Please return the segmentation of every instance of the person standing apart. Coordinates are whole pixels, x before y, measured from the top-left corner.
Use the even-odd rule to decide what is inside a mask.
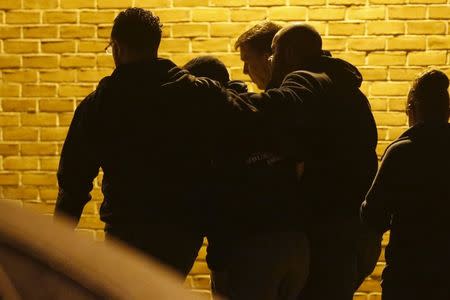
[[[407,112],[410,128],[388,147],[383,157],[381,166],[361,208],[361,220],[380,234],[390,230],[390,240],[385,252],[386,265],[382,274],[382,300],[407,299],[450,299],[450,219],[450,139],[448,78],[442,71],[432,70],[425,73],[415,80],[408,96],[407,105]]]

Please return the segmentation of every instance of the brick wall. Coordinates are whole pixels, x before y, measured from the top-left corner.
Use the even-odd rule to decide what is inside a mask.
[[[429,66],[436,66],[448,72],[450,42],[449,27],[450,6],[448,0],[133,0],[0,0],[0,197],[45,214],[51,214],[57,193],[56,172],[61,147],[78,101],[94,89],[99,79],[111,73],[113,66],[112,58],[103,51],[108,42],[112,20],[121,9],[131,6],[151,8],[164,22],[164,36],[160,51],[162,56],[168,57],[181,64],[198,55],[212,53],[225,62],[234,79],[249,80],[242,72],[239,56],[233,49],[234,39],[252,23],[266,18],[284,23],[306,20],[315,26],[324,37],[324,48],[332,51],[334,56],[346,59],[359,67],[365,78],[362,89],[370,99],[379,129],[379,155],[383,152],[386,146],[403,132],[407,125],[404,110],[406,94],[415,75]],[[101,180],[97,178],[93,194],[94,200],[87,205],[80,223],[80,232],[98,239],[103,239],[103,224],[99,221],[97,211],[102,197],[98,187]],[[199,259],[186,283],[193,288],[207,293],[209,280],[204,259],[206,249],[202,248]],[[382,268],[383,256],[374,274],[364,283],[355,299],[380,299],[379,279]]]

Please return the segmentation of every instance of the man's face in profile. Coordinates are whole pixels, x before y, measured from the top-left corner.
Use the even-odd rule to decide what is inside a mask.
[[[250,47],[249,45],[244,44],[240,46],[240,56],[242,61],[244,62],[243,73],[250,76],[251,80],[256,84],[259,89],[264,90],[269,82],[271,77],[270,66],[268,59],[271,53],[261,53]]]

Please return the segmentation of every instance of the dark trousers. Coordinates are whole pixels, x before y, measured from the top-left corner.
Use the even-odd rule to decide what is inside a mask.
[[[414,300],[429,300],[433,299],[439,300],[450,299],[450,285],[441,286],[443,285],[435,285],[425,286],[421,284],[410,283],[410,284],[403,286],[391,287],[389,288],[383,287],[382,292],[382,300],[399,300],[403,299]]]
[[[195,262],[199,250],[203,242],[203,234],[193,231],[187,231],[181,226],[171,226],[166,224],[162,225],[151,225],[137,226],[107,226],[105,229],[107,238],[115,238],[133,247],[175,270],[183,276],[186,277]]]
[[[311,260],[309,276],[305,287],[299,295],[298,300],[352,300],[357,284],[358,273],[357,270],[357,251],[355,234],[351,224],[329,224],[325,225],[316,225],[308,234],[311,246]]]
[[[399,299],[418,300],[439,300],[450,299],[450,277],[448,274],[448,263],[442,261],[441,270],[424,270],[425,268],[430,267],[429,265],[425,267],[419,263],[416,265],[412,259],[411,263],[404,267],[398,266],[393,270],[392,266],[386,266],[383,272],[381,285],[382,287],[382,300],[395,300]]]
[[[233,247],[231,251],[224,270],[212,272],[212,285],[213,293],[221,295],[232,300],[246,300],[250,299],[267,300],[286,300],[295,299],[305,283],[308,275],[309,263],[309,243],[304,233],[284,232],[282,233],[270,233],[249,237]]]

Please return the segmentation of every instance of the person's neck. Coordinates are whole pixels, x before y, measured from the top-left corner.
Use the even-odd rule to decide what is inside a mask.
[[[437,118],[435,119],[421,119],[417,120],[413,123],[410,123],[410,127],[418,126],[423,125],[437,125],[448,124],[448,118],[446,119]]]
[[[155,56],[147,56],[145,57],[137,57],[127,58],[121,61],[120,65],[126,65],[143,63],[147,63],[155,61],[158,58]]]

